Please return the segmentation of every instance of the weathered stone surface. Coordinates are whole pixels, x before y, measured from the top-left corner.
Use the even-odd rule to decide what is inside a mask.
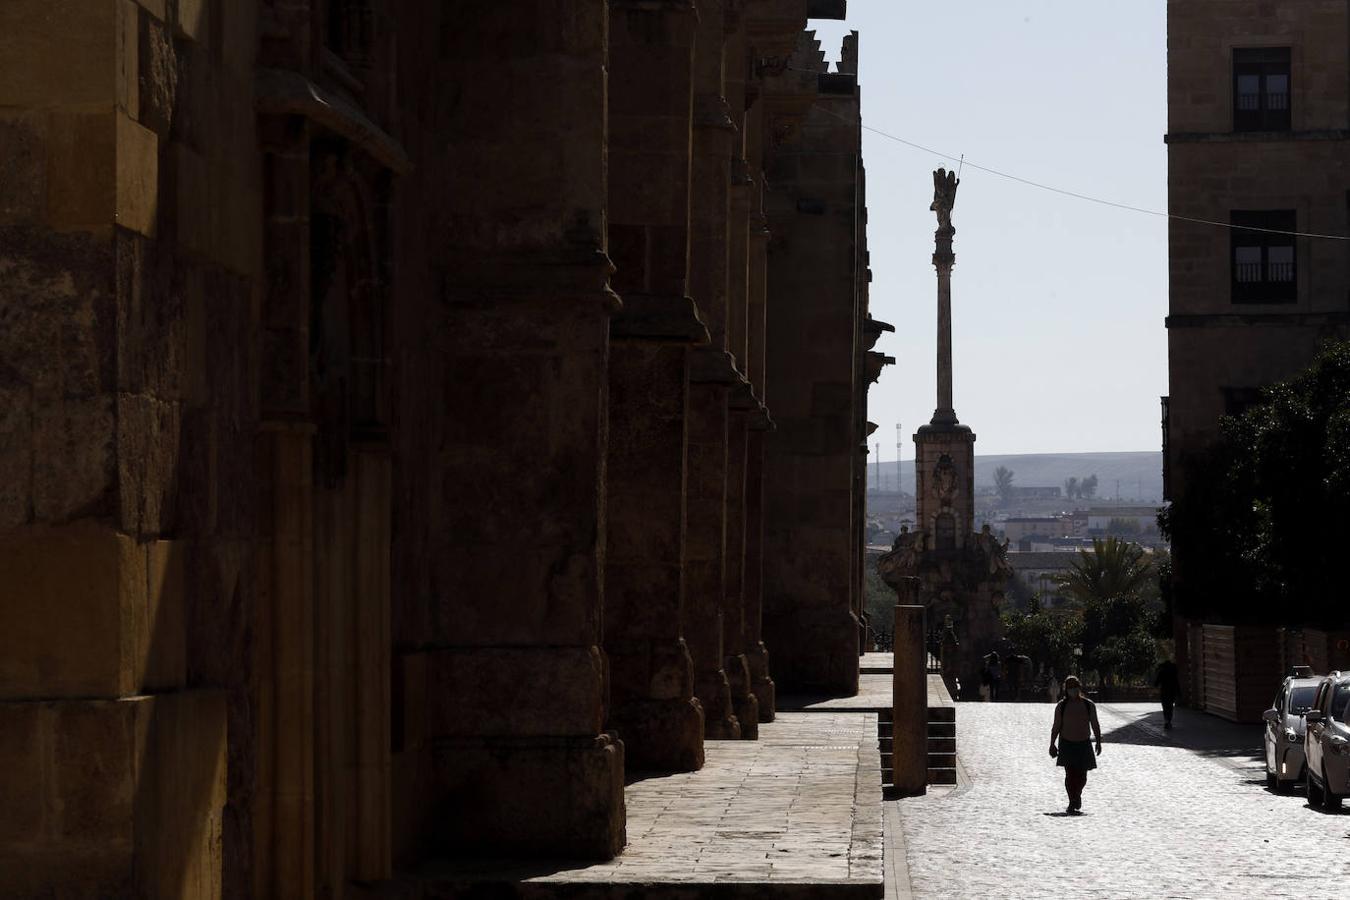
[[[72,700],[36,703],[0,703],[0,726],[7,765],[0,772],[6,796],[15,798],[18,821],[30,827],[0,831],[0,879],[16,896],[38,896],[55,890],[60,896],[184,896],[218,898],[221,866],[221,812],[225,798],[225,714],[223,697],[201,691],[168,696],[109,701]]]

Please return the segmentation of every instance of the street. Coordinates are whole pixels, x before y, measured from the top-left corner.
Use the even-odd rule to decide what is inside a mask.
[[[1265,788],[1258,726],[1236,726],[1203,714],[1178,709],[1173,732],[1163,732],[1159,707],[1151,704],[1098,705],[1105,746],[1084,793],[1084,815],[1067,817],[1061,770],[1047,754],[1053,707],[1048,704],[962,703],[957,714],[958,754],[966,776],[957,788],[931,789],[928,796],[897,801],[906,850],[913,898],[1039,897],[1326,898],[1350,896],[1350,810],[1332,815],[1307,807],[1301,784],[1294,794],[1276,795]]]

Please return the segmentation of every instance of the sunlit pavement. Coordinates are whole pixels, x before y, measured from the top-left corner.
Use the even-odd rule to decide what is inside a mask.
[[[1265,789],[1259,726],[1236,726],[1203,714],[1178,710],[1173,731],[1163,731],[1159,707],[1148,704],[1099,705],[1105,747],[1084,793],[1084,816],[1067,817],[1061,770],[1047,754],[1053,706],[1046,704],[962,703],[957,710],[958,755],[966,777],[956,788],[935,788],[924,797],[901,800],[888,812],[887,828],[898,818],[907,850],[908,884],[914,898],[1066,897],[1305,898],[1350,897],[1350,810],[1333,815],[1308,807],[1300,784],[1294,794],[1278,795]],[[906,897],[903,870],[896,885],[888,885],[888,896]]]

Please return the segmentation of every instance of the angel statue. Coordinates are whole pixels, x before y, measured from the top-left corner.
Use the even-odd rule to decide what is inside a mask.
[[[951,212],[954,205],[959,180],[954,172],[949,172],[941,167],[933,173],[934,187],[934,198],[929,210],[937,212],[940,229],[952,229],[951,218]]]

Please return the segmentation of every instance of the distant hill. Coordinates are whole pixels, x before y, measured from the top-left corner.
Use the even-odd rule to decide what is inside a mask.
[[[1014,471],[1014,485],[1022,487],[1045,486],[1061,486],[1070,477],[1081,478],[1096,474],[1099,480],[1097,499],[1115,499],[1118,480],[1120,496],[1123,500],[1159,501],[1162,496],[1162,458],[1160,450],[1135,452],[992,455],[976,455],[975,487],[993,487],[995,469],[1003,465]],[[909,459],[901,463],[902,487],[907,492],[914,492],[914,461]],[[894,490],[895,463],[893,459],[881,463],[884,490]],[[875,486],[875,460],[869,460],[869,486]]]

